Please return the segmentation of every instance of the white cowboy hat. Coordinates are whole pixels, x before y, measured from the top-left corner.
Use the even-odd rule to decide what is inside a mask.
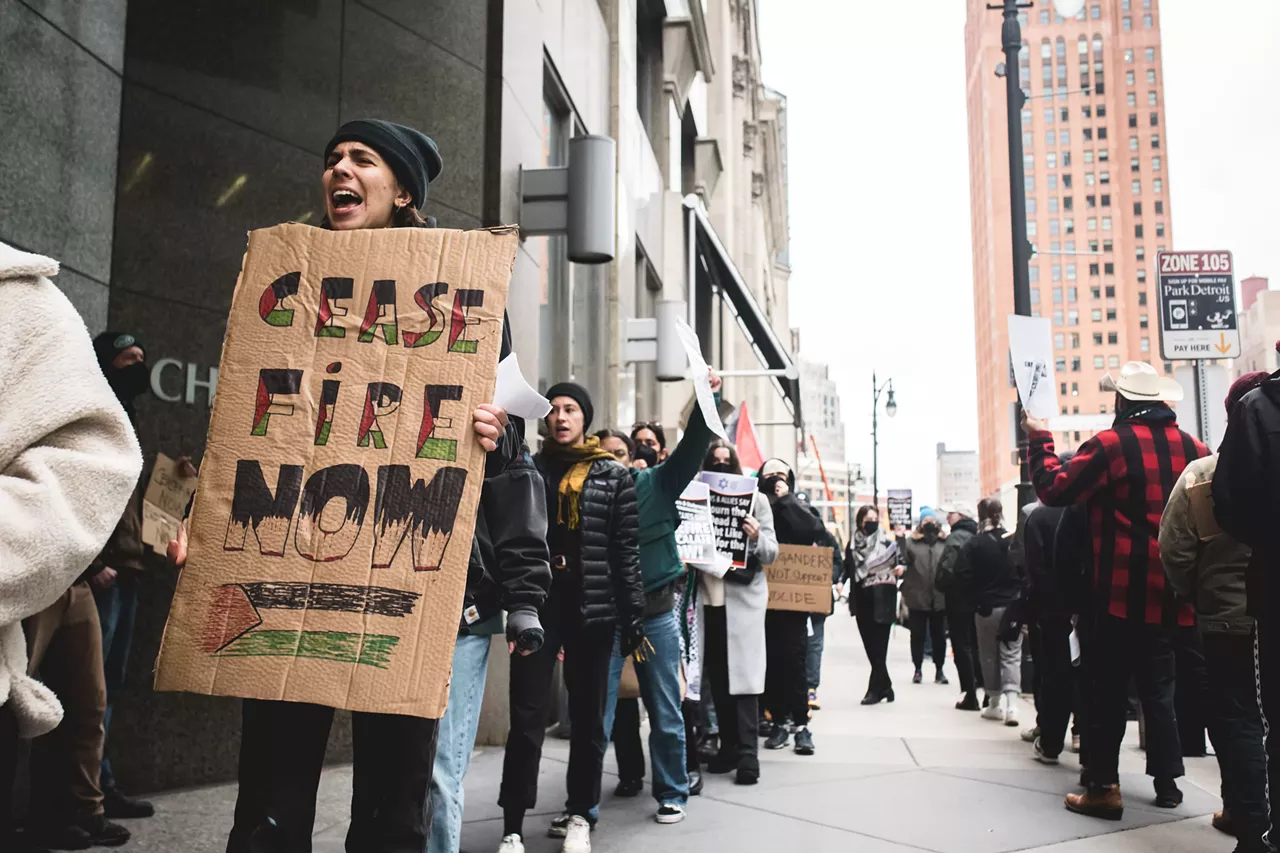
[[[1177,402],[1183,400],[1184,392],[1181,386],[1173,379],[1159,375],[1153,366],[1144,362],[1131,361],[1122,366],[1118,380],[1109,373],[1104,376],[1100,386],[1102,390],[1116,392],[1126,399],[1133,401],[1150,401]]]

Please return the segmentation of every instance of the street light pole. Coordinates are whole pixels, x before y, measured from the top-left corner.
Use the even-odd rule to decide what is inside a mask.
[[[878,485],[878,419],[879,399],[882,392],[888,389],[888,396],[886,402],[886,412],[891,418],[895,415],[897,407],[892,386],[892,378],[888,379],[884,385],[879,385],[873,371],[873,505],[879,514]]]
[[[1019,57],[1022,45],[1018,11],[1031,7],[1034,3],[1003,0],[997,4],[988,4],[988,9],[1003,11],[1002,43],[1005,59],[1003,72],[1006,82],[1010,188],[1010,199],[1014,294],[1014,312],[1022,316],[1032,316],[1029,271],[1030,246],[1026,232],[1026,212],[1021,115],[1026,96],[1021,87]],[[1034,500],[1027,455],[1027,437],[1021,426],[1021,403],[1017,404],[1019,475],[1017,524],[1022,525],[1021,508]]]

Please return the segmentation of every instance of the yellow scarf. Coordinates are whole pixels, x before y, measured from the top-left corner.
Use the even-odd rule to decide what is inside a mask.
[[[600,448],[598,437],[592,436],[587,438],[583,444],[566,446],[550,441],[544,443],[543,452],[553,459],[572,462],[571,466],[560,481],[558,488],[558,502],[557,523],[565,525],[570,530],[578,529],[580,522],[580,498],[585,482],[595,461],[603,459],[616,461],[612,454]]]

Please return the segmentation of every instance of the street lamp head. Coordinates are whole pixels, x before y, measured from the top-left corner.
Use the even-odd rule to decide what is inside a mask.
[[[890,417],[896,416],[897,406],[894,396],[894,392],[891,387],[888,391],[888,396],[886,404],[886,414]]]
[[[1007,72],[1006,66],[1004,62],[999,62],[995,67],[994,74],[999,78],[1003,78],[1006,76]]]

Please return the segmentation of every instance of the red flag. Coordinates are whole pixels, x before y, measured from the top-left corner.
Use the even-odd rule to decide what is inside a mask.
[[[759,471],[765,461],[762,455],[758,438],[749,416],[746,402],[744,400],[738,411],[734,443],[736,447],[740,464],[744,470]]]

